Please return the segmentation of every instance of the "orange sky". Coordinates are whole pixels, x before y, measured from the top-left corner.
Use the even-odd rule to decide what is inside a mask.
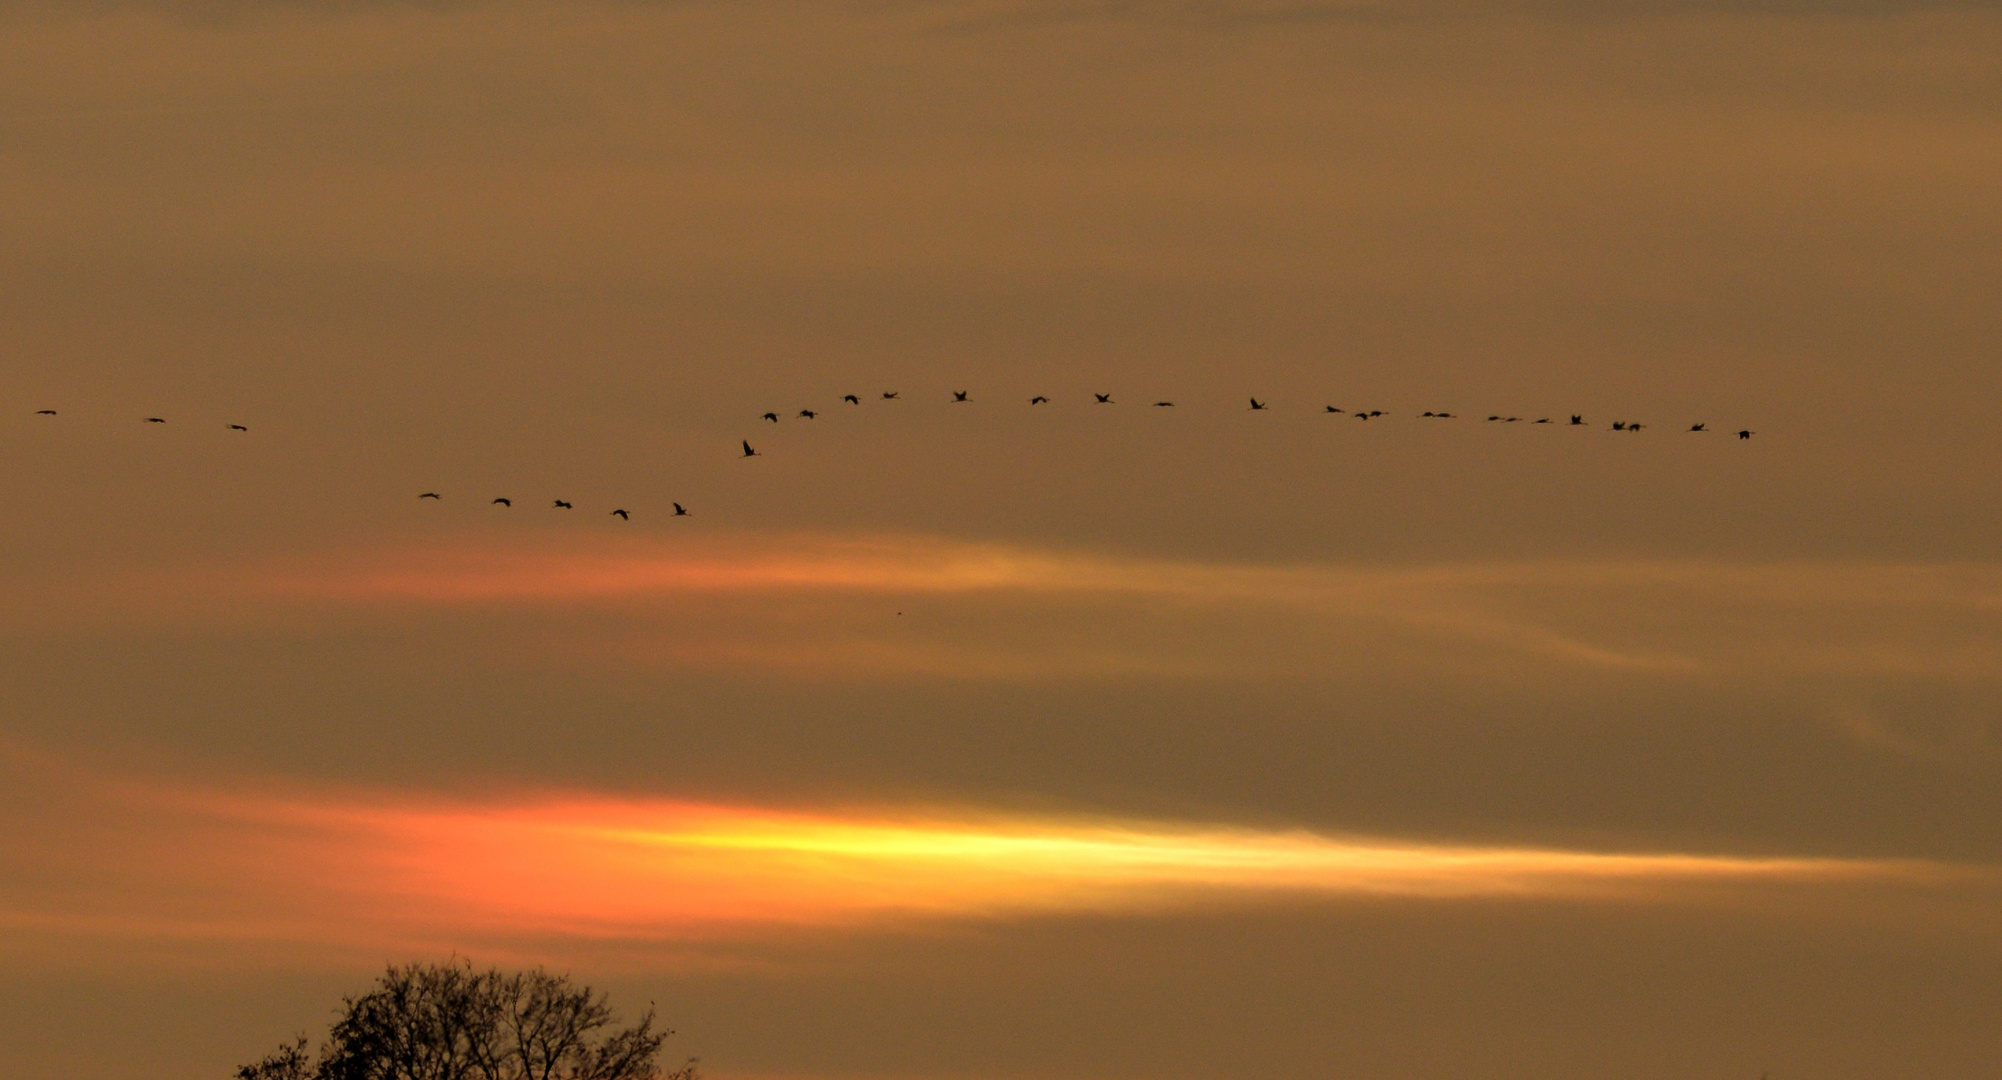
[[[1997,503],[2002,14],[1991,3],[1618,3],[953,0],[926,3],[136,0],[0,5],[0,1067],[6,1077],[211,1078],[314,1025],[385,962],[451,955],[561,966],[665,1017],[721,1080],[1171,1080],[1233,1071],[1274,1078],[1969,1077],[1996,1072],[2002,954],[1993,877],[2002,829],[2002,503]]]

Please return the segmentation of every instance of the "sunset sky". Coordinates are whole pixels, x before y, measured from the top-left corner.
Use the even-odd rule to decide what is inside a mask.
[[[2002,1057],[2002,6],[1989,0],[910,0],[118,0],[0,4],[0,1075],[27,1080],[214,1078],[327,1021],[387,963],[452,958],[560,970],[662,1016],[715,1080],[1753,1080],[1995,1077]]]

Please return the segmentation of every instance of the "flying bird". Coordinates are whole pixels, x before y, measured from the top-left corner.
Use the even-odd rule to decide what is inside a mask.
[[[1621,421],[1616,421],[1611,426],[1611,430],[1618,431],[1626,430],[1627,425]]]
[[[1545,417],[1534,421],[1534,424],[1538,424],[1540,425],[1553,423],[1552,418]]]
[[[753,456],[759,456],[759,453],[746,440],[742,442],[742,456],[747,458]]]
[[[1572,414],[1569,419],[1569,426],[1582,426],[1584,422],[1582,415],[1578,414]]]
[[[1267,409],[1266,403],[1260,401],[1254,397],[1249,399],[1250,404],[1249,409],[1255,411]]]
[[[553,500],[552,508],[570,509],[574,507],[571,502],[559,499]]]
[[[1741,440],[1748,440],[1753,436],[1754,432],[1747,430],[1740,430],[1737,437]]]
[[[1173,407],[1175,402],[1163,400],[1165,401],[1158,401],[1154,403],[1154,407]]]
[[[1095,393],[1096,403],[1113,403],[1110,394],[1099,394]]]
[[[850,404],[859,404],[859,397],[854,394],[847,394],[843,396],[842,400]]]
[[[817,414],[814,410],[808,409],[803,409],[798,414],[800,418],[811,419],[816,418]]]
[[[762,415],[762,419],[775,423],[779,421],[778,415],[774,412],[767,412]]]
[[[1494,422],[1499,421],[1503,418],[1498,415],[1490,415],[1486,417],[1486,422]]]
[[[963,403],[968,401],[968,391],[952,391],[953,401],[957,403]]]
[[[1383,410],[1372,410],[1367,414],[1372,417],[1379,417],[1384,415]]]
[[[441,500],[442,496],[434,492],[425,492],[417,496],[421,499]]]
[[[154,417],[148,417],[144,422],[158,424],[163,424],[166,422],[164,418]]]
[[[43,409],[37,411],[37,415],[52,416],[57,415],[57,411],[52,409]]]
[[[629,512],[622,508],[612,510],[611,516],[615,516],[625,521],[629,521],[630,517]]]
[[[688,512],[681,504],[675,502],[671,504],[674,509],[674,516],[689,516]]]
[[[1355,419],[1366,421],[1371,418],[1371,414],[1366,411],[1358,411],[1352,414]]]
[[[1325,413],[1330,414],[1339,414],[1345,411],[1332,405],[1327,405],[1325,408]],[[1427,415],[1432,415],[1428,413]]]
[[[1640,423],[1637,422],[1628,424],[1627,430],[1631,432],[1634,431],[1638,431],[1642,429],[1644,425]]]
[[[899,398],[899,392],[891,391],[889,392],[883,392],[881,396],[883,400],[893,400]]]
[[[1045,396],[1038,395],[1031,398],[1029,402],[1032,406],[1042,404],[1048,403],[1050,399]]]
[[[247,432],[247,428],[245,425],[232,423],[227,426],[231,430],[241,432]]]
[[[504,497],[497,497],[492,500],[490,505],[500,505],[504,507],[512,507],[511,499]]]
[[[1707,424],[1699,422],[1692,425],[1689,429],[1690,432],[1707,432]]]

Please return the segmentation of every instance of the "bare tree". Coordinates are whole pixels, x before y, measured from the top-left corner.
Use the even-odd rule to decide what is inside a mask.
[[[697,1080],[694,1060],[671,1072],[662,1072],[656,1059],[671,1030],[656,1028],[652,1008],[631,1027],[619,1028],[605,996],[539,969],[528,972],[475,971],[468,962],[391,966],[371,992],[344,1000],[343,1013],[314,1061],[303,1036],[256,1063],[238,1068],[235,1080]]]

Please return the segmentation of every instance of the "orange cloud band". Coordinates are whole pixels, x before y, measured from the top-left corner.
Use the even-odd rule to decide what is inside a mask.
[[[48,826],[20,820],[4,850],[15,871],[0,892],[0,933],[56,933],[182,940],[250,940],[334,947],[482,948],[508,942],[695,941],[790,929],[1065,913],[1131,914],[1293,898],[1664,900],[1706,889],[1938,884],[1984,873],[1922,862],[1597,852],[1392,842],[1289,831],[937,814],[818,814],[671,801],[568,797],[458,804],[353,797],[316,799],[128,790],[81,805]]]

